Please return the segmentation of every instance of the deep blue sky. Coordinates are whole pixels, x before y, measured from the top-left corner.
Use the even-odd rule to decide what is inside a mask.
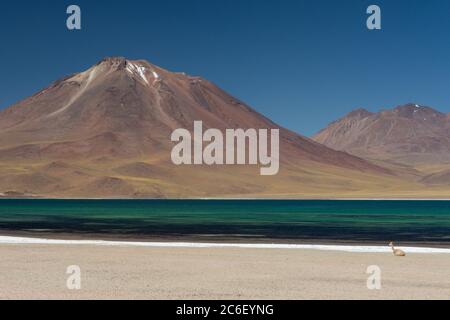
[[[450,1],[446,0],[327,0],[189,0],[65,1],[57,0],[25,1],[17,0],[0,2],[0,108],[4,108],[44,87],[65,75],[84,70],[105,56],[119,55],[134,59],[145,59],[167,69],[202,76],[212,81],[280,124],[305,135],[311,135],[333,120],[358,107],[363,107],[375,111],[409,102],[432,106],[441,111],[450,112]],[[366,27],[366,10],[369,4],[378,4],[382,7],[383,31],[369,31]],[[66,29],[66,9],[69,4],[81,5],[83,30],[74,32]]]

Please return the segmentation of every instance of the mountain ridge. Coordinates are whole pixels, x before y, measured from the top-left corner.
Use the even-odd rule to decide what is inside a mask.
[[[337,193],[346,196],[376,192],[381,193],[394,187],[403,188],[411,183],[400,180],[391,169],[341,151],[335,151],[313,140],[281,127],[206,79],[168,71],[144,60],[129,60],[118,56],[103,59],[88,69],[57,80],[48,87],[0,112],[0,193],[17,192],[48,197],[145,197],[149,198],[274,196],[279,197],[335,197]],[[269,178],[258,177],[257,168],[251,166],[174,166],[170,160],[170,152],[173,147],[170,136],[174,129],[185,128],[191,132],[194,122],[202,120],[205,128],[228,129],[280,129],[280,175]],[[414,182],[413,187],[421,187]]]
[[[426,106],[410,103],[405,105],[401,105],[389,110],[385,110],[375,113],[366,112],[361,117],[361,112],[352,112],[323,129],[313,137],[314,140],[336,150],[344,151],[357,156],[368,159],[387,160],[410,164],[437,164],[450,161],[450,143],[449,132],[450,124],[448,115]]]

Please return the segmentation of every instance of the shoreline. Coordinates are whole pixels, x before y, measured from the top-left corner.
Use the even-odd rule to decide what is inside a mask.
[[[33,238],[4,236],[0,236],[0,245],[29,245],[82,246],[122,247],[160,248],[180,248],[219,249],[223,248],[246,249],[275,249],[298,250],[312,250],[334,252],[361,253],[390,253],[391,249],[387,246],[349,245],[331,245],[309,244],[272,244],[231,243],[174,242],[137,241],[119,241],[97,240],[61,240],[55,239]],[[441,248],[419,247],[402,246],[398,248],[410,253],[431,254],[450,254],[450,249]]]
[[[0,200],[50,200],[73,201],[102,201],[106,200],[129,201],[135,200],[140,201],[446,201],[450,201],[450,198],[442,198],[438,197],[434,198],[433,197],[427,198],[407,197],[403,198],[399,197],[387,198],[364,198],[366,197],[358,198],[346,198],[339,197],[335,198],[329,197],[303,197],[305,198],[297,197],[282,197],[284,196],[269,198],[260,198],[256,197],[244,198],[237,197],[237,198],[230,197],[220,198],[222,197],[192,198],[138,198],[118,197],[88,198],[54,197],[34,196],[12,197],[6,197],[0,192]]]
[[[248,236],[240,234],[154,234],[136,233],[137,234],[115,233],[77,232],[57,231],[49,229],[25,229],[21,230],[5,229],[0,228],[0,239],[28,239],[31,241],[37,241],[44,240],[76,242],[97,241],[111,243],[122,243],[126,244],[133,243],[159,243],[172,245],[179,243],[185,244],[222,245],[239,245],[262,246],[300,246],[309,247],[313,246],[324,247],[382,247],[389,248],[388,243],[392,241],[391,239],[370,240],[356,239],[320,238],[321,237],[313,238],[265,237],[263,236],[259,237],[252,235]],[[450,241],[401,241],[393,239],[396,246],[404,248],[435,249],[441,249],[450,250]]]

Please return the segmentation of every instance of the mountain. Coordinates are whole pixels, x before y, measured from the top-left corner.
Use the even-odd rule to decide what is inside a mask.
[[[57,81],[38,93],[0,112],[0,193],[69,198],[120,197],[171,198],[190,197],[319,197],[352,196],[386,191],[393,186],[403,185],[390,170],[344,152],[335,151],[312,140],[280,127],[245,104],[203,78],[168,71],[146,61],[114,57],[104,59],[84,72],[74,74]],[[203,121],[204,128],[231,129],[267,129],[280,128],[280,172],[277,176],[261,177],[256,166],[174,166],[170,157],[174,144],[169,140],[173,130],[180,128],[193,129],[194,121]]]
[[[347,152],[363,158],[381,160],[414,166],[427,165],[441,165],[450,163],[450,119],[449,115],[437,111],[429,107],[412,104],[407,104],[396,108],[375,113],[362,109],[355,110],[336,122],[332,123],[313,137],[314,140],[333,149]]]

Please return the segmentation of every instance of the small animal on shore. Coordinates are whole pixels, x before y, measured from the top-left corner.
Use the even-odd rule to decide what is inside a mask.
[[[392,249],[394,256],[401,257],[405,257],[406,255],[406,254],[403,250],[397,249],[394,247],[394,243],[392,241],[389,245]]]

